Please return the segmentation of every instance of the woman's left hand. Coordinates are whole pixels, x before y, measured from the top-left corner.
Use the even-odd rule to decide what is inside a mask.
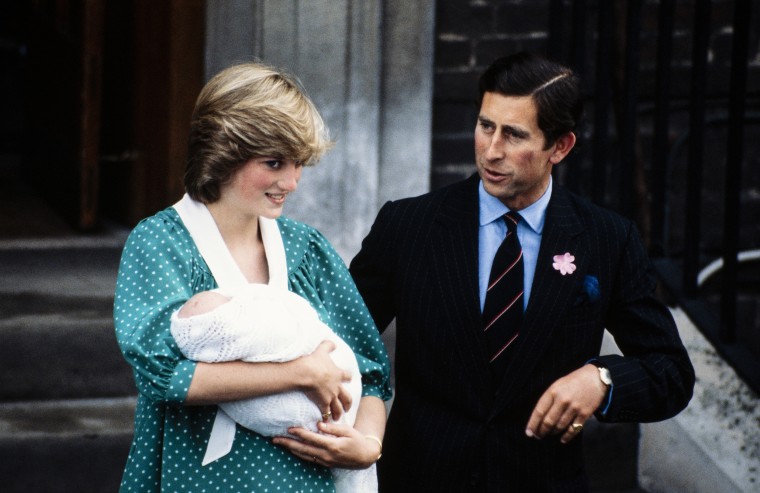
[[[381,452],[379,444],[373,439],[367,438],[351,426],[339,424],[321,422],[317,424],[321,433],[316,433],[303,428],[291,428],[287,431],[298,439],[286,437],[275,437],[272,443],[284,447],[296,456],[306,461],[313,462],[326,467],[336,467],[350,469],[363,469],[372,465],[378,458]]]

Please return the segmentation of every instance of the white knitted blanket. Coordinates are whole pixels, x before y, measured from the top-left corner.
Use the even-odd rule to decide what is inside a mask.
[[[291,292],[260,284],[249,284],[232,292],[220,290],[231,298],[228,302],[206,313],[184,318],[178,316],[179,310],[171,316],[171,332],[183,354],[191,360],[209,363],[238,360],[253,362],[286,362],[311,353],[324,340],[332,340],[337,348],[329,354],[337,366],[351,373],[351,381],[344,384],[351,395],[354,405],[341,418],[339,422],[353,426],[362,390],[361,377],[355,355],[348,345],[326,325],[320,321],[316,312],[306,300]],[[283,393],[224,403],[219,405],[235,422],[265,436],[286,436],[288,427],[295,426],[317,431],[316,424],[322,417],[319,408],[301,392],[292,391]],[[376,466],[361,470],[331,469],[337,493],[373,493],[377,491]]]
[[[340,420],[353,426],[361,393],[361,376],[355,356],[349,346],[326,325],[320,321],[316,312],[307,301],[294,293],[260,284],[250,284],[231,293],[221,291],[233,297],[228,302],[206,313],[180,319],[176,311],[171,317],[171,332],[183,354],[191,360],[209,363],[239,360],[250,362],[286,362],[312,353],[323,340],[332,340],[337,348],[330,354],[336,366],[350,372],[352,379],[345,385],[355,404]],[[316,431],[316,424],[321,418],[321,410],[301,392],[294,391],[219,404],[226,413],[238,423],[265,436],[287,435],[287,428],[297,426]]]

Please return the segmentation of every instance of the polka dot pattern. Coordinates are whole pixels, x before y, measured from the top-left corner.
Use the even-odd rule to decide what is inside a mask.
[[[167,491],[200,493],[223,492],[335,492],[329,469],[304,462],[252,431],[238,427],[232,451],[226,456],[206,466],[201,465],[217,406],[183,406],[195,369],[195,363],[184,358],[170,334],[170,314],[195,293],[217,287],[214,279],[174,209],[169,208],[141,222],[129,236],[123,252],[116,287],[114,314],[117,339],[125,358],[133,367],[138,394],[135,422],[135,435],[119,491],[134,493]],[[391,395],[389,380],[390,363],[376,328],[342,260],[325,238],[312,227],[281,217],[278,221],[286,251],[290,290],[307,299],[319,313],[321,319],[345,340],[356,354],[363,377],[363,394],[389,399]]]

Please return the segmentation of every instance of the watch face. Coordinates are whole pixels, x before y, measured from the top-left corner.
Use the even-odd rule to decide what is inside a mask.
[[[608,369],[607,368],[603,368],[599,368],[600,377],[603,383],[607,385],[611,385],[612,384],[612,380],[611,375]]]

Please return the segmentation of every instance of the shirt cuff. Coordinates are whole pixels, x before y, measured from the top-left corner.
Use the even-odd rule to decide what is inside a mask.
[[[611,405],[613,392],[614,388],[614,380],[609,386],[607,393],[606,402],[603,401],[602,405],[600,407],[597,411],[602,417],[606,416],[606,415],[609,410]],[[601,367],[601,363],[597,358],[592,358],[585,363],[587,364],[591,364],[597,367]]]

